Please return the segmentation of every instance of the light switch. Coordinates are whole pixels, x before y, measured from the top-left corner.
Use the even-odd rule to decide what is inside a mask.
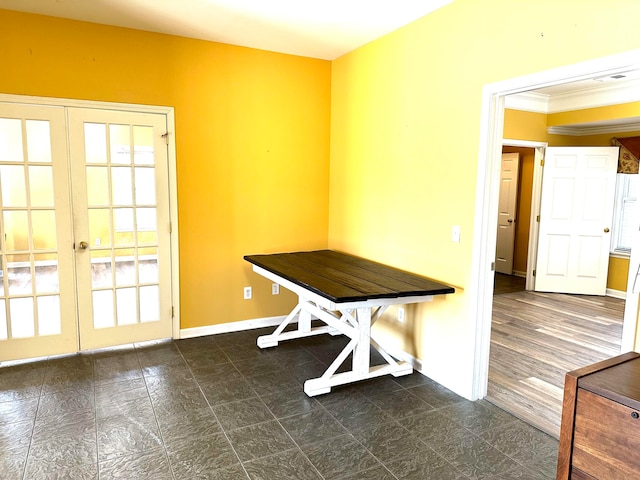
[[[452,242],[460,243],[460,226],[456,225],[455,224],[452,228],[451,236],[452,238]]]

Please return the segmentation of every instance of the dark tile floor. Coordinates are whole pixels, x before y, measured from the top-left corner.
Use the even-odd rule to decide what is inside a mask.
[[[303,392],[302,381],[319,375],[346,342],[340,337],[323,336],[291,341],[263,352],[255,346],[256,337],[266,331],[257,330],[162,343],[115,351],[80,355],[0,368],[0,479],[176,479],[296,479],[421,479],[543,480],[555,478],[557,441],[487,402],[469,402],[418,373],[399,378],[385,377],[334,390],[329,394],[309,399]]]

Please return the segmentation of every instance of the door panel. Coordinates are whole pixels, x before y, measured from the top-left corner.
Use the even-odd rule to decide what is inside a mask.
[[[0,104],[0,276],[0,361],[76,352],[78,348],[77,333],[75,286],[71,229],[71,211],[64,108]]]
[[[170,296],[170,246],[168,176],[166,143],[162,136],[166,131],[165,115],[145,114],[89,109],[68,109],[77,270],[80,343],[82,350],[167,337],[172,335]]]
[[[495,272],[511,275],[513,271],[515,228],[518,189],[519,153],[508,153],[502,155],[502,161],[500,185],[498,223]]]
[[[547,149],[543,176],[538,253],[536,271],[535,290],[543,291],[582,294],[605,295],[609,256],[609,232],[612,221],[618,153],[618,147],[553,147]]]

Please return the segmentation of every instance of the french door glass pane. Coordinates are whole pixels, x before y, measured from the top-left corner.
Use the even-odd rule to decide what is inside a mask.
[[[48,293],[55,293],[59,292],[59,282],[58,259],[56,253],[49,253],[45,254],[34,254],[36,291],[37,294]]]
[[[35,120],[26,120],[27,145],[28,159],[29,163],[51,163],[52,159],[51,151],[50,130],[49,121]]]
[[[9,251],[15,251],[20,250],[25,251],[29,249],[29,238],[28,215],[26,210],[20,210],[18,211],[4,211],[3,215],[5,238],[5,248]]]
[[[116,290],[117,318],[118,325],[128,325],[137,324],[137,313],[136,290],[135,286],[130,288],[120,288]]]
[[[37,210],[32,212],[33,248],[39,250],[54,250],[57,248],[56,241],[56,225],[55,210]]]
[[[133,192],[131,168],[127,167],[111,167],[112,181],[112,185],[113,205],[123,205],[128,206],[133,204]]]
[[[4,340],[8,338],[8,333],[6,313],[5,299],[0,299],[0,340]]]
[[[133,126],[134,146],[134,163],[137,165],[153,165],[154,161],[153,142],[153,128],[146,126]]]
[[[91,250],[91,266],[92,288],[109,288],[113,286],[112,267],[112,262],[110,250]]]
[[[27,207],[26,195],[25,172],[23,165],[2,165],[0,168],[0,187],[2,190],[2,206],[6,208],[9,207]]]
[[[21,163],[24,161],[22,135],[22,122],[20,119],[0,118],[0,162],[17,162]]]
[[[116,281],[116,286],[133,285],[136,283],[135,256],[135,249],[115,249]]]
[[[110,133],[110,141],[111,163],[114,164],[131,164],[130,131],[129,125],[123,125],[111,124],[109,129]]]
[[[155,190],[155,168],[141,167],[135,169],[135,183],[136,205],[154,205],[156,201]]]
[[[92,123],[84,123],[85,155],[85,159],[88,164],[94,163],[103,164],[107,164],[107,146],[106,127],[104,124]]]
[[[89,242],[92,247],[109,247],[111,244],[111,232],[110,209],[96,209],[92,208],[88,210],[89,232]]]
[[[140,322],[146,322],[155,321],[159,320],[159,289],[157,285],[151,286],[143,286],[139,288],[140,300]]]
[[[32,207],[54,207],[54,194],[53,187],[52,166],[29,166],[29,181],[30,201]]]
[[[139,272],[139,283],[143,284],[150,283],[156,283],[159,281],[158,264],[157,248],[153,247],[146,247],[138,249],[139,255],[139,260],[138,264]]]
[[[33,337],[35,334],[34,309],[33,300],[32,296],[27,298],[11,298],[9,301],[11,332],[13,338],[22,338]]]
[[[56,335],[61,333],[60,302],[58,295],[53,295],[49,296],[43,296],[37,297],[38,307],[38,331],[39,335]]]
[[[109,205],[109,186],[108,167],[88,166],[86,167],[87,185],[91,186],[87,190],[87,201],[89,207],[98,206],[104,206]]]
[[[115,225],[114,241],[115,245],[131,245],[135,242],[134,229],[134,213],[133,208],[118,208],[114,210],[114,227]]]
[[[113,294],[113,290],[98,290],[92,292],[93,308],[93,323],[95,328],[105,328],[114,326],[114,317]]]
[[[19,255],[7,255],[7,275],[8,279],[9,295],[29,295],[33,294],[32,283],[30,254],[21,254]]]

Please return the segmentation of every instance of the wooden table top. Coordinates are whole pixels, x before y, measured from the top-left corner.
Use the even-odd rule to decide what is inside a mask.
[[[377,299],[437,295],[454,293],[455,289],[447,285],[407,272],[362,258],[329,250],[244,256],[245,260],[272,273],[288,280],[336,303],[356,302]]]

